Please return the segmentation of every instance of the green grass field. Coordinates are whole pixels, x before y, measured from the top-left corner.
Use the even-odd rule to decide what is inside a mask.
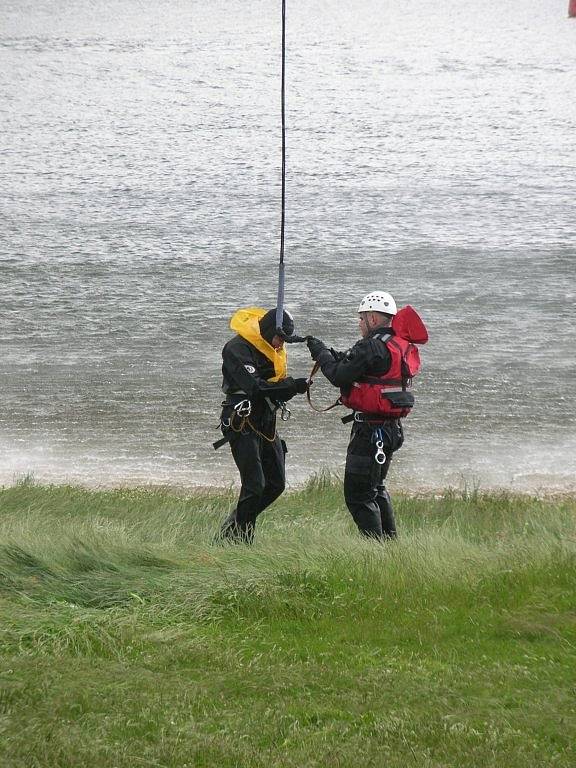
[[[211,545],[211,538],[234,497],[228,492],[184,495],[162,490],[91,491],[68,487],[40,487],[24,482],[0,491],[0,765],[4,768],[111,768],[216,766],[246,768],[285,766],[483,767],[576,766],[576,500],[449,492],[440,497],[395,497],[401,539],[385,545],[363,540],[354,531],[337,484],[319,477],[301,491],[288,494],[263,516],[254,547]]]

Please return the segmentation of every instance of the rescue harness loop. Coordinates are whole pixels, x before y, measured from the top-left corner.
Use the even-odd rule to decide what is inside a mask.
[[[238,411],[235,412],[238,414],[239,422],[238,426],[235,425],[234,415],[230,417],[229,428],[232,432],[239,433],[243,433],[246,427],[252,430],[255,434],[268,442],[272,443],[276,440],[277,434],[276,427],[274,427],[274,432],[272,436],[269,436],[258,430],[251,421],[248,415],[240,416]]]
[[[250,429],[258,436],[271,443],[275,441],[277,436],[277,431],[275,426],[273,436],[267,435],[257,429],[249,418],[252,411],[252,404],[249,399],[245,399],[234,405],[230,419],[222,422],[223,427],[237,433],[242,433],[247,426]],[[280,417],[282,421],[288,421],[291,417],[291,412],[284,401],[277,406],[281,412]],[[238,419],[238,424],[234,423],[236,418]]]
[[[222,427],[225,431],[223,437],[213,443],[214,450],[216,450],[225,444],[230,441],[230,433],[242,434],[246,434],[245,430],[248,428],[259,437],[270,443],[274,442],[278,435],[275,424],[272,436],[267,435],[256,428],[250,418],[252,410],[252,404],[249,399],[245,399],[235,405],[229,419],[221,420],[217,427],[218,428]],[[291,417],[291,412],[285,403],[281,403],[278,407],[281,411],[281,417],[282,421],[288,421]]]

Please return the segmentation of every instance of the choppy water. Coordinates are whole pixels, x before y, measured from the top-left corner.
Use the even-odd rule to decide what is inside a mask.
[[[2,0],[0,7],[0,377],[0,482],[31,471],[40,480],[111,484],[142,482],[185,484],[228,483],[236,476],[227,449],[212,450],[220,398],[220,349],[228,338],[227,319],[239,305],[274,305],[279,221],[279,0],[165,0],[151,4],[128,0]],[[566,0],[494,0],[474,5],[448,0],[426,5],[377,0],[288,2],[288,126],[287,302],[301,332],[312,332],[341,349],[355,341],[357,301],[367,291],[382,287],[420,310],[431,330],[414,412],[406,424],[407,442],[396,460],[394,484],[415,487],[466,483],[527,489],[576,487],[575,391],[576,128],[576,20],[566,19]],[[294,484],[324,466],[341,468],[348,431],[335,415],[317,416],[299,401],[284,432],[290,447],[289,479]],[[306,349],[291,349],[291,370],[301,376],[310,369]],[[317,399],[329,402],[328,386],[318,385]]]

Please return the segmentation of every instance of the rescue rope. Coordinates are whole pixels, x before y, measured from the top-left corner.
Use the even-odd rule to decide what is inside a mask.
[[[310,374],[308,378],[308,388],[306,393],[307,401],[310,407],[315,411],[319,413],[323,413],[328,411],[340,405],[341,405],[340,398],[339,398],[331,405],[327,407],[323,408],[317,406],[312,403],[311,397],[310,393],[313,382],[313,378],[320,369],[320,366],[318,362],[315,362],[313,366]]]
[[[250,420],[250,416],[252,411],[252,405],[250,400],[243,400],[235,405],[229,419],[226,423],[222,422],[223,427],[230,429],[233,433],[242,433],[247,426],[258,436],[271,443],[275,441],[277,436],[276,423],[274,423],[274,431],[271,437],[258,430]],[[282,420],[287,420],[284,415],[285,410],[288,414],[288,418],[290,413],[285,404],[282,405]],[[236,428],[233,423],[236,416],[240,419],[239,426]]]
[[[281,120],[282,150],[281,173],[281,216],[280,239],[280,250],[277,299],[276,308],[276,328],[282,334],[283,321],[285,276],[284,257],[285,229],[285,189],[286,185],[285,181],[286,171],[286,146],[285,105],[285,87],[286,15],[286,0],[282,0],[282,53],[281,58],[282,62],[281,69]]]
[[[247,426],[258,436],[262,438],[268,442],[272,443],[276,440],[277,434],[276,425],[274,429],[274,434],[270,437],[261,432],[253,425],[248,416],[244,416],[240,417],[240,425],[236,429],[233,423],[234,416],[232,416],[230,420],[229,428],[236,433],[242,433],[246,426]]]

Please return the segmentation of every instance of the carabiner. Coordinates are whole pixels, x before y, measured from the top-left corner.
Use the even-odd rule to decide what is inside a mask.
[[[282,403],[281,408],[281,412],[280,417],[282,421],[286,422],[290,420],[291,416],[291,412],[290,410],[285,403]]]
[[[252,407],[251,401],[247,399],[241,401],[234,406],[234,410],[235,410],[238,416],[242,418],[250,416]]]
[[[376,447],[375,460],[379,465],[383,465],[386,460],[386,455],[383,449],[383,440],[376,440]]]

